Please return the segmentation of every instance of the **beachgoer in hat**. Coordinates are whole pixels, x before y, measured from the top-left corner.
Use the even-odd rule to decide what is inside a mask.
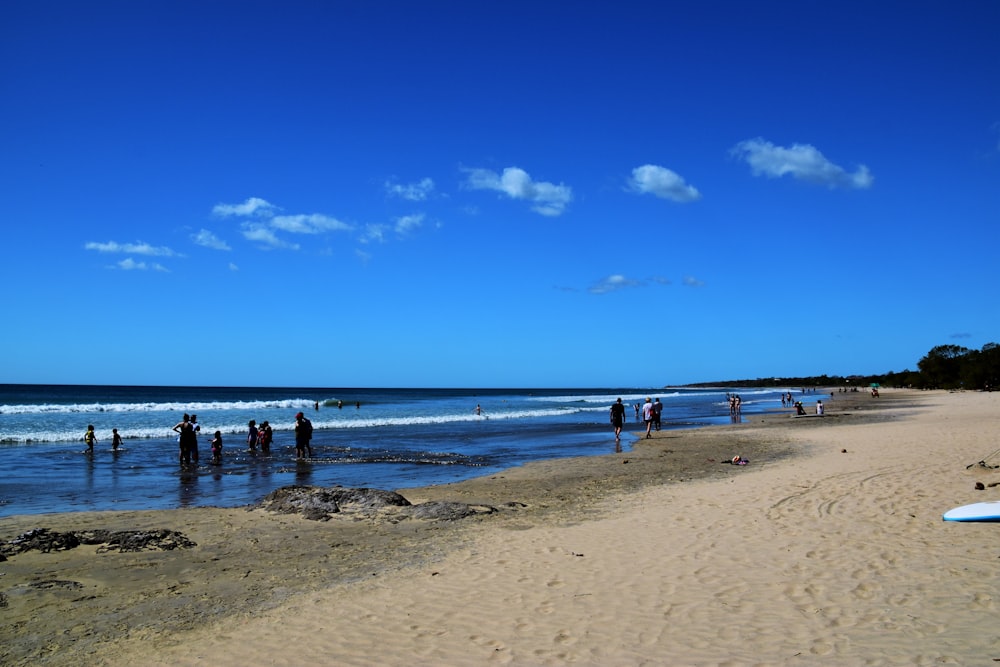
[[[643,419],[646,426],[646,439],[651,438],[651,430],[653,422],[653,405],[651,397],[647,397],[643,406],[642,411]]]

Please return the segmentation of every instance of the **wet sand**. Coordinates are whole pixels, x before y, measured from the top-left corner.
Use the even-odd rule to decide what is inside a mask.
[[[100,554],[94,545],[53,553],[25,552],[1,563],[0,664],[349,664],[354,665],[605,664],[813,664],[819,657],[841,664],[979,664],[1000,656],[993,626],[994,525],[942,523],[940,514],[951,507],[997,496],[974,488],[975,481],[1000,481],[1000,472],[971,464],[993,451],[1000,421],[1000,394],[884,391],[882,397],[835,393],[824,417],[792,418],[789,411],[754,416],[751,423],[656,433],[627,453],[537,463],[460,484],[399,491],[413,503],[449,500],[499,508],[492,514],[455,521],[397,520],[390,515],[336,515],[327,523],[245,509],[199,509],[22,516],[0,519],[0,539],[8,540],[28,530],[172,529],[198,543],[193,549]],[[751,461],[744,467],[727,463],[736,454]]]

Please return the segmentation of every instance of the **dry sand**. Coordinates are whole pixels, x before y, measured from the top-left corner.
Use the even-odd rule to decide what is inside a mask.
[[[884,391],[882,398],[834,395],[826,417],[792,418],[784,413],[757,417],[749,424],[659,433],[624,454],[540,463],[457,485],[401,491],[412,503],[442,498],[507,507],[497,514],[454,522],[360,520],[339,516],[326,523],[239,509],[49,515],[0,519],[0,540],[32,528],[168,528],[182,531],[199,545],[187,551],[98,554],[93,546],[49,554],[26,552],[0,564],[0,588],[8,604],[0,609],[0,664],[209,665],[799,665],[987,665],[1000,661],[995,575],[1000,549],[997,524],[943,522],[940,515],[950,507],[1000,497],[1000,471],[973,464],[1000,448],[1000,394]],[[720,463],[738,454],[751,459],[747,467]]]

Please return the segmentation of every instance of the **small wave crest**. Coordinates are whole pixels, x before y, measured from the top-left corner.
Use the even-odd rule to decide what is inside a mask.
[[[321,413],[310,415],[314,429],[321,430],[378,428],[481,422],[492,420],[516,421],[559,416],[583,412],[598,411],[605,409],[581,406],[514,410],[483,413],[479,415],[463,413],[397,415],[391,414],[369,415],[365,414]],[[83,429],[75,428],[70,431],[44,429],[23,431],[19,433],[3,433],[0,437],[0,444],[9,445],[40,443],[83,442]],[[201,422],[201,438],[207,441],[216,430],[220,431],[226,441],[241,442],[246,438],[247,430],[246,422],[229,416],[224,423]],[[119,433],[124,440],[174,439],[178,436],[172,432],[173,422],[161,424],[119,428]],[[99,442],[111,443],[112,433],[111,428],[97,428],[95,432]],[[271,423],[274,433],[286,433],[294,430],[294,423],[290,421],[286,423]],[[255,410],[257,406],[247,403],[247,411]],[[275,406],[269,403],[267,407],[285,409],[285,405]],[[205,414],[210,414],[210,410],[204,409]],[[297,404],[296,409],[305,407]]]
[[[288,399],[253,401],[214,402],[108,403],[42,404],[0,405],[0,414],[11,415],[36,415],[102,413],[143,413],[147,412],[186,413],[193,413],[230,410],[239,411],[292,410],[310,408],[315,404],[313,400],[297,398]]]

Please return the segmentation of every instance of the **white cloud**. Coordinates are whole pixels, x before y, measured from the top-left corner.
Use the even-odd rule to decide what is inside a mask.
[[[110,241],[106,243],[91,242],[85,243],[85,249],[106,253],[125,253],[152,256],[161,256],[170,257],[177,256],[175,252],[169,248],[165,247],[155,247],[145,242],[127,243],[119,243]]]
[[[425,178],[416,183],[404,184],[397,184],[390,182],[386,182],[385,187],[388,194],[410,201],[425,201],[433,191],[435,186],[433,180],[429,178]]]
[[[166,268],[157,263],[147,264],[144,262],[137,262],[131,258],[126,258],[117,263],[117,268],[124,270],[153,270],[163,272],[169,272]]]
[[[242,233],[245,238],[269,248],[299,249],[300,245],[285,241],[278,237],[277,232],[315,235],[333,231],[345,231],[352,230],[353,226],[334,217],[319,213],[287,215],[276,215],[282,209],[261,198],[251,197],[241,204],[217,204],[212,211],[215,216],[250,218],[242,222]],[[206,230],[201,230],[194,238],[197,243],[210,247],[229,250],[228,245]]]
[[[613,274],[602,279],[588,289],[591,294],[604,294],[626,288],[642,286],[642,282],[633,279],[629,279],[622,275],[618,274]]]
[[[275,216],[268,222],[273,228],[290,233],[309,234],[316,234],[328,231],[340,231],[351,230],[352,226],[335,218],[321,214],[300,214],[298,215]]]
[[[689,287],[694,287],[696,288],[704,286],[704,282],[692,276],[684,276],[682,280],[682,285]]]
[[[363,233],[360,238],[360,243],[367,243],[371,242],[380,243],[384,243],[386,234],[388,230],[388,226],[383,224],[367,224]]]
[[[272,248],[285,248],[297,250],[300,246],[282,240],[277,237],[272,230],[265,226],[258,224],[248,224],[243,225],[243,234],[246,239],[263,245]]]
[[[231,250],[230,246],[224,241],[218,238],[215,234],[208,230],[202,229],[197,233],[192,235],[192,239],[195,244],[205,247],[218,250]]]
[[[807,144],[794,144],[790,147],[777,146],[761,138],[757,138],[740,142],[732,149],[731,153],[749,164],[754,175],[764,175],[768,177],[775,178],[789,174],[798,179],[827,186],[831,188],[840,187],[858,189],[870,188],[874,179],[867,166],[861,165],[852,173],[831,162],[816,148]]]
[[[466,185],[472,189],[494,190],[505,194],[511,198],[532,202],[532,210],[546,216],[560,216],[572,199],[572,188],[563,184],[556,185],[548,182],[534,182],[528,173],[518,167],[507,167],[501,175],[489,169],[465,169],[468,175]]]
[[[395,230],[397,233],[402,235],[421,227],[425,217],[423,214],[413,214],[415,215],[403,216],[395,219]]]
[[[233,272],[237,272],[239,271],[239,267],[234,263],[230,262],[228,265],[229,270]]]
[[[645,194],[652,194],[658,197],[684,203],[700,200],[701,195],[696,188],[687,184],[682,177],[670,169],[660,166],[647,164],[633,169],[629,185],[632,191]]]
[[[233,216],[242,217],[249,217],[253,216],[262,217],[271,217],[277,208],[262,198],[251,197],[241,204],[217,204],[212,211],[214,215],[221,217],[229,217]]]

